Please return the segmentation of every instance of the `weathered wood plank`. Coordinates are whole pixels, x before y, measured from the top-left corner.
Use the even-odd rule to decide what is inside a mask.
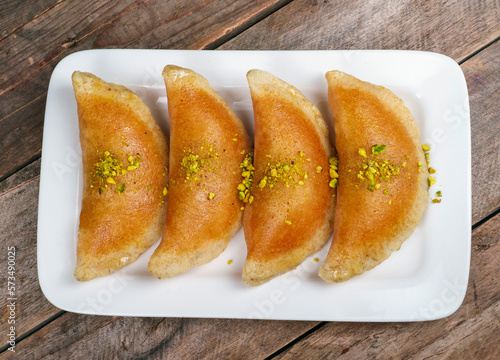
[[[69,353],[96,358],[242,358],[251,353],[253,358],[264,358],[313,327],[317,323],[309,322],[299,322],[205,319],[162,319],[89,316],[67,313],[57,319],[18,344],[18,354],[34,358],[43,358],[49,355],[57,358]],[[279,358],[336,358],[342,355],[345,359],[374,358],[433,358],[477,358],[492,359],[499,355],[499,348],[494,346],[500,325],[500,286],[497,281],[496,259],[500,256],[499,234],[500,230],[500,214],[479,227],[473,232],[472,263],[469,286],[465,300],[460,309],[448,318],[431,322],[403,323],[329,323],[279,355]]]
[[[15,246],[15,293],[17,300],[15,310],[16,310],[15,327],[16,337],[20,336],[59,311],[47,301],[42,293],[38,282],[37,269],[37,251],[36,243],[38,195],[39,185],[38,164],[36,163],[20,171],[1,184],[0,191],[0,242],[3,248],[0,257],[2,265],[7,264],[8,248]],[[7,280],[8,274],[5,266],[0,273],[0,281],[4,293],[0,300],[0,305],[2,309],[1,334],[7,334],[7,330],[10,326],[7,321],[10,316],[7,310]],[[2,346],[5,344],[6,336],[2,341]]]
[[[64,358],[69,354],[76,358],[103,359],[117,358],[122,359],[244,359],[250,355],[253,359],[264,358],[287,343],[290,339],[298,336],[313,326],[312,322],[283,322],[259,320],[189,319],[137,318],[89,316],[67,313],[19,343],[17,349],[18,355],[30,358],[42,359],[49,356],[53,358]]]
[[[216,1],[202,0],[183,2],[153,0],[149,1],[66,1],[50,9],[4,40],[1,45],[6,51],[0,51],[0,63],[6,64],[0,68],[0,147],[3,151],[0,155],[0,180],[40,155],[43,118],[43,106],[50,76],[58,61],[73,52],[86,49],[107,47],[150,48],[194,48],[209,47],[212,41],[217,41],[252,23],[261,16],[281,5],[286,0],[275,0],[271,1],[231,0]],[[20,148],[11,144],[23,144]]]
[[[448,1],[434,0],[422,2],[409,0],[402,1],[356,0],[347,2],[325,1],[295,0],[235,38],[223,45],[219,49],[319,49],[323,50],[336,49],[401,49],[431,51],[447,55],[458,61],[463,59],[500,36],[500,4],[497,0],[477,1],[472,0],[462,1]]]
[[[166,2],[158,0],[142,1],[96,1],[88,0],[77,2],[66,1],[51,9],[4,40],[1,46],[8,51],[0,52],[0,62],[6,65],[0,71],[0,95],[6,94],[23,82],[29,80],[44,68],[76,50],[107,47],[150,48],[197,48],[209,46],[211,42],[225,36],[235,28],[272,9],[280,5],[285,0],[262,1],[238,0],[227,0],[217,1],[201,0],[186,2]],[[5,100],[6,108],[0,108],[0,119],[6,116],[18,107]]]
[[[414,323],[366,323],[329,323],[276,357],[282,359],[311,358],[348,359],[500,359],[500,346],[498,346],[498,335],[500,331],[500,284],[498,280],[498,259],[500,255],[499,232],[500,234],[500,215],[497,215],[476,229],[472,237],[472,253],[470,279],[465,299],[458,311],[447,318],[430,322]]]
[[[54,5],[63,0],[44,0],[30,1],[8,0],[3,0],[0,4],[0,41],[35,18],[48,9],[52,8]]]
[[[267,356],[312,327],[317,323],[194,319],[147,319],[96,317],[66,314],[18,344],[19,353],[27,357],[67,357],[68,352],[87,357],[151,358],[220,357],[236,357],[247,358],[250,352],[257,357]],[[412,354],[413,350],[421,357],[437,354],[450,357],[475,354],[482,358],[499,354],[482,345],[482,341],[495,344],[492,334],[498,333],[498,286],[494,283],[499,271],[489,273],[498,256],[498,215],[474,231],[474,252],[471,272],[472,294],[470,287],[463,307],[450,318],[430,323],[414,324],[329,324],[304,340],[317,339],[317,343],[304,343],[304,348],[297,348],[302,342],[288,350],[303,357],[336,355],[344,349],[350,349],[344,357],[364,354],[362,347],[370,349],[379,357],[389,357],[394,353],[380,348],[403,348],[400,353]],[[167,23],[150,28],[143,24],[151,18],[158,22],[169,16],[140,15],[147,5],[152,4],[147,10],[155,13],[157,3],[151,1],[141,3],[141,8],[122,12],[107,22],[100,17],[87,24],[78,41],[66,43],[66,48],[56,41],[48,47],[53,54],[41,53],[42,45],[32,49],[50,61],[38,66],[11,90],[0,97],[0,112],[14,104],[5,114],[26,114],[6,125],[0,119],[0,149],[6,149],[1,143],[3,126],[12,130],[31,114],[39,114],[39,129],[43,123],[41,107],[36,110],[36,101],[42,98],[53,66],[64,56],[78,49],[102,46],[111,47],[187,47],[199,40],[195,46],[207,46],[214,37],[210,31],[203,32],[192,23],[192,14],[187,13]],[[464,54],[470,54],[480,42],[477,32],[486,31],[484,41],[490,41],[492,31],[498,35],[498,25],[491,23],[491,12],[498,19],[498,5],[490,6],[489,14],[477,14],[475,9],[483,4],[469,4],[473,9],[470,24],[457,24],[448,17],[469,18],[462,13],[431,10],[429,16],[435,18],[425,22],[421,13],[415,15],[416,23],[428,27],[436,23],[446,23],[437,27],[442,30],[451,29],[442,36],[433,31],[425,37],[417,24],[408,28],[407,40],[411,44],[403,46],[401,38],[382,40],[370,33],[371,27],[360,20],[358,29],[346,28],[329,37],[312,27],[312,35],[308,33],[308,25],[294,20],[292,16],[281,15],[280,21],[273,20],[269,32],[259,32],[268,40],[259,40],[263,48],[305,48],[305,38],[313,41],[311,48],[330,48],[333,38],[346,37],[374,47],[397,47],[390,44],[400,44],[399,48],[432,49],[444,48],[446,54],[457,53],[456,59],[462,59]],[[36,193],[30,192],[37,180],[29,181],[30,177],[16,180],[17,173],[0,185],[0,241],[6,245],[13,238],[20,242],[23,274],[23,301],[19,318],[27,321],[21,328],[29,328],[28,323],[37,324],[58,311],[45,300],[38,287],[36,269]],[[492,109],[478,134],[496,130],[491,124],[498,101],[491,100],[498,80],[491,76],[483,76],[481,72],[492,73],[495,68],[491,60],[496,55],[489,55],[466,76],[471,87],[471,73],[477,90],[471,93],[471,113],[484,114],[484,108]],[[303,16],[318,22],[320,27],[332,22],[329,11],[323,14],[313,11],[313,15]],[[393,12],[389,19],[403,18],[405,24],[409,24],[409,16],[406,12],[419,5],[403,4],[401,15]],[[269,33],[274,33],[274,28],[284,42],[284,47],[277,46]],[[174,35],[168,27],[183,23],[188,23]],[[267,19],[242,34],[251,39],[255,34],[251,30],[265,23]],[[498,208],[498,199],[489,198],[486,207]],[[287,33],[285,27],[293,23],[300,24],[300,28]],[[230,32],[241,28],[237,21],[226,27]],[[205,27],[219,20],[214,16],[207,16]],[[365,19],[374,7],[362,7]],[[75,22],[87,17],[83,7]],[[474,131],[476,115],[473,115],[473,138],[481,139]],[[29,52],[20,64],[30,63]],[[451,348],[453,343],[460,343],[457,353]],[[481,174],[481,166],[479,162],[473,170]],[[234,48],[244,48],[244,44],[231,43]],[[469,29],[471,33],[461,32],[461,25]],[[27,134],[18,134],[16,139],[21,140]],[[386,18],[386,28],[394,25]],[[401,26],[393,34],[404,33]],[[473,346],[478,346],[477,353],[470,352]],[[305,2],[297,0],[283,9],[288,9],[297,2]],[[482,218],[479,205],[476,218]],[[451,30],[455,34],[452,39],[447,35]],[[349,31],[358,31],[357,35],[351,36]],[[380,17],[383,13],[375,12],[374,17]],[[429,344],[428,351],[420,349]],[[391,29],[384,29],[386,33],[393,33]],[[325,335],[324,328],[332,328]],[[485,144],[485,154],[490,155]],[[1,215],[8,208],[8,215]],[[488,184],[486,190],[491,189],[492,184]],[[445,327],[442,331],[433,328]],[[35,26],[32,31],[41,30]],[[350,48],[357,48],[353,42]],[[461,5],[451,4],[451,8]],[[285,351],[283,357],[290,356]]]
[[[461,65],[466,77],[470,97],[472,154],[472,222],[476,222],[500,208],[500,122],[499,115],[500,93],[499,89],[500,79],[500,41],[497,42]]]
[[[15,187],[19,187],[24,185],[25,183],[30,182],[35,178],[40,175],[41,160],[40,158],[27,165],[25,168],[21,169],[11,176],[0,182],[0,197],[6,192],[10,190]]]
[[[20,168],[29,163],[40,156],[42,145],[43,124],[46,96],[41,96],[4,119],[0,120],[0,165],[0,181],[12,174]]]

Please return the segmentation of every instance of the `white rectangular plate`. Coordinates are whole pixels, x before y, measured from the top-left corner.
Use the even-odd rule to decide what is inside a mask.
[[[277,319],[355,321],[409,321],[438,319],[452,314],[462,303],[467,286],[470,258],[471,232],[470,149],[470,118],[466,83],[460,67],[448,57],[432,53],[404,51],[211,51],[145,50],[93,50],[75,53],[62,60],[53,72],[48,91],[44,130],[38,222],[38,269],[40,285],[45,295],[55,306],[71,312],[106,315]],[[422,142],[431,145],[431,164],[437,171],[437,183],[430,190],[432,196],[440,189],[444,195],[440,204],[429,203],[421,222],[411,237],[386,261],[374,269],[344,283],[329,284],[318,278],[317,272],[328,251],[329,243],[296,269],[259,287],[249,287],[242,282],[241,274],[246,255],[246,248],[242,231],[238,232],[224,252],[213,262],[167,280],[157,280],[147,273],[147,263],[158,243],[141,256],[138,261],[112,275],[83,283],[76,281],[73,275],[76,262],[76,245],[82,189],[82,177],[77,112],[70,76],[76,70],[91,72],[107,81],[127,86],[137,93],[151,109],[162,129],[168,134],[168,122],[166,94],[161,73],[167,63],[190,68],[207,78],[243,121],[253,137],[252,105],[245,75],[252,68],[266,70],[295,86],[318,107],[331,128],[332,117],[327,105],[327,85],[324,75],[327,70],[341,70],[364,80],[387,87],[403,99],[418,123]]]

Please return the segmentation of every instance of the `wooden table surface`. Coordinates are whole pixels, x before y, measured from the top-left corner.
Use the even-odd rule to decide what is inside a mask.
[[[0,4],[0,176],[1,312],[2,320],[0,357],[41,358],[127,359],[131,358],[214,359],[232,358],[251,359],[390,359],[500,359],[500,265],[500,190],[499,106],[500,54],[500,2],[496,0],[455,1],[371,0],[334,1],[328,0],[128,0],[120,1],[88,0],[3,0]],[[311,49],[402,49],[432,51],[447,55],[458,62],[466,77],[470,99],[472,142],[472,251],[469,283],[464,303],[454,314],[441,320],[409,323],[364,323],[176,318],[139,318],[80,315],[63,311],[50,304],[40,290],[37,273],[37,215],[42,137],[47,89],[51,73],[60,60],[73,52],[96,48],[187,49],[267,49],[288,50]],[[7,252],[13,245],[16,249],[16,354],[8,350],[9,312],[7,306]]]

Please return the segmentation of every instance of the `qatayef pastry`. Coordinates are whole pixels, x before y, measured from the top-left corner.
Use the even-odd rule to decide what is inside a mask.
[[[244,126],[227,104],[209,85],[208,81],[193,71],[175,66],[169,65],[162,71],[167,91],[171,141],[170,158],[169,200],[165,229],[161,243],[152,256],[148,268],[151,274],[158,278],[168,278],[197,266],[210,262],[223,252],[231,238],[241,226],[242,208],[244,204],[238,197],[242,177],[240,166],[250,150],[250,142]]]
[[[77,250],[77,264],[74,275],[77,280],[84,281],[109,274],[133,262],[156,241],[160,238],[163,229],[166,210],[164,199],[167,184],[168,148],[166,139],[153,118],[149,109],[138,96],[123,86],[107,83],[92,74],[75,71],[72,78],[78,110],[80,137],[83,165],[83,193]]]
[[[294,87],[266,72],[258,70],[250,70],[247,75],[253,103],[255,123],[255,139],[254,182],[251,191],[251,202],[246,206],[243,221],[244,232],[248,250],[242,278],[248,285],[260,285],[279,275],[295,268],[307,257],[320,249],[326,242],[331,233],[334,211],[334,188],[336,184],[336,160],[333,156],[333,150],[328,137],[328,129],[317,108],[310,102]]]
[[[330,282],[344,281],[373,268],[389,257],[412,233],[420,220],[426,205],[428,184],[428,173],[425,156],[420,141],[418,128],[410,112],[399,98],[386,88],[361,81],[354,77],[339,71],[331,71],[327,73],[329,103],[333,114],[336,137],[336,146],[339,158],[339,180],[337,190],[337,204],[332,245],[326,259],[319,271],[320,278]]]

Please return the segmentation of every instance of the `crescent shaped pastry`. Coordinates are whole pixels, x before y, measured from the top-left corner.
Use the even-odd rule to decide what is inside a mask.
[[[329,141],[327,127],[318,109],[295,88],[267,72],[259,70],[250,70],[247,75],[253,104],[255,123],[255,135],[254,182],[251,192],[254,200],[246,206],[243,221],[244,232],[248,250],[242,277],[245,283],[253,286],[262,284],[277,276],[295,268],[307,257],[320,249],[331,235],[335,201],[333,188],[335,179],[331,180],[329,159],[335,164],[332,147]],[[334,178],[337,172],[333,169]]]
[[[80,137],[83,165],[83,193],[77,250],[77,264],[74,275],[77,280],[85,281],[111,273],[133,262],[159,238],[163,230],[166,208],[164,197],[167,184],[168,148],[166,139],[153,118],[149,109],[136,94],[123,86],[107,83],[92,74],[75,71],[72,78],[78,110]]]
[[[411,113],[404,105],[402,100],[386,88],[361,81],[354,77],[339,71],[326,72],[329,102],[333,114],[336,137],[336,146],[339,158],[339,181],[337,191],[337,204],[332,245],[325,261],[319,271],[320,277],[329,282],[341,282],[373,268],[389,257],[412,233],[419,223],[427,202],[428,176],[426,161],[420,140],[418,128]]]
[[[223,252],[232,237],[241,226],[242,207],[243,203],[238,197],[238,186],[242,179],[240,165],[250,150],[250,142],[244,126],[227,104],[210,86],[207,80],[191,70],[170,65],[164,68],[163,73],[167,91],[171,141],[170,158],[169,200],[165,229],[161,243],[152,255],[148,268],[151,274],[158,278],[168,278],[197,266],[210,262]]]

